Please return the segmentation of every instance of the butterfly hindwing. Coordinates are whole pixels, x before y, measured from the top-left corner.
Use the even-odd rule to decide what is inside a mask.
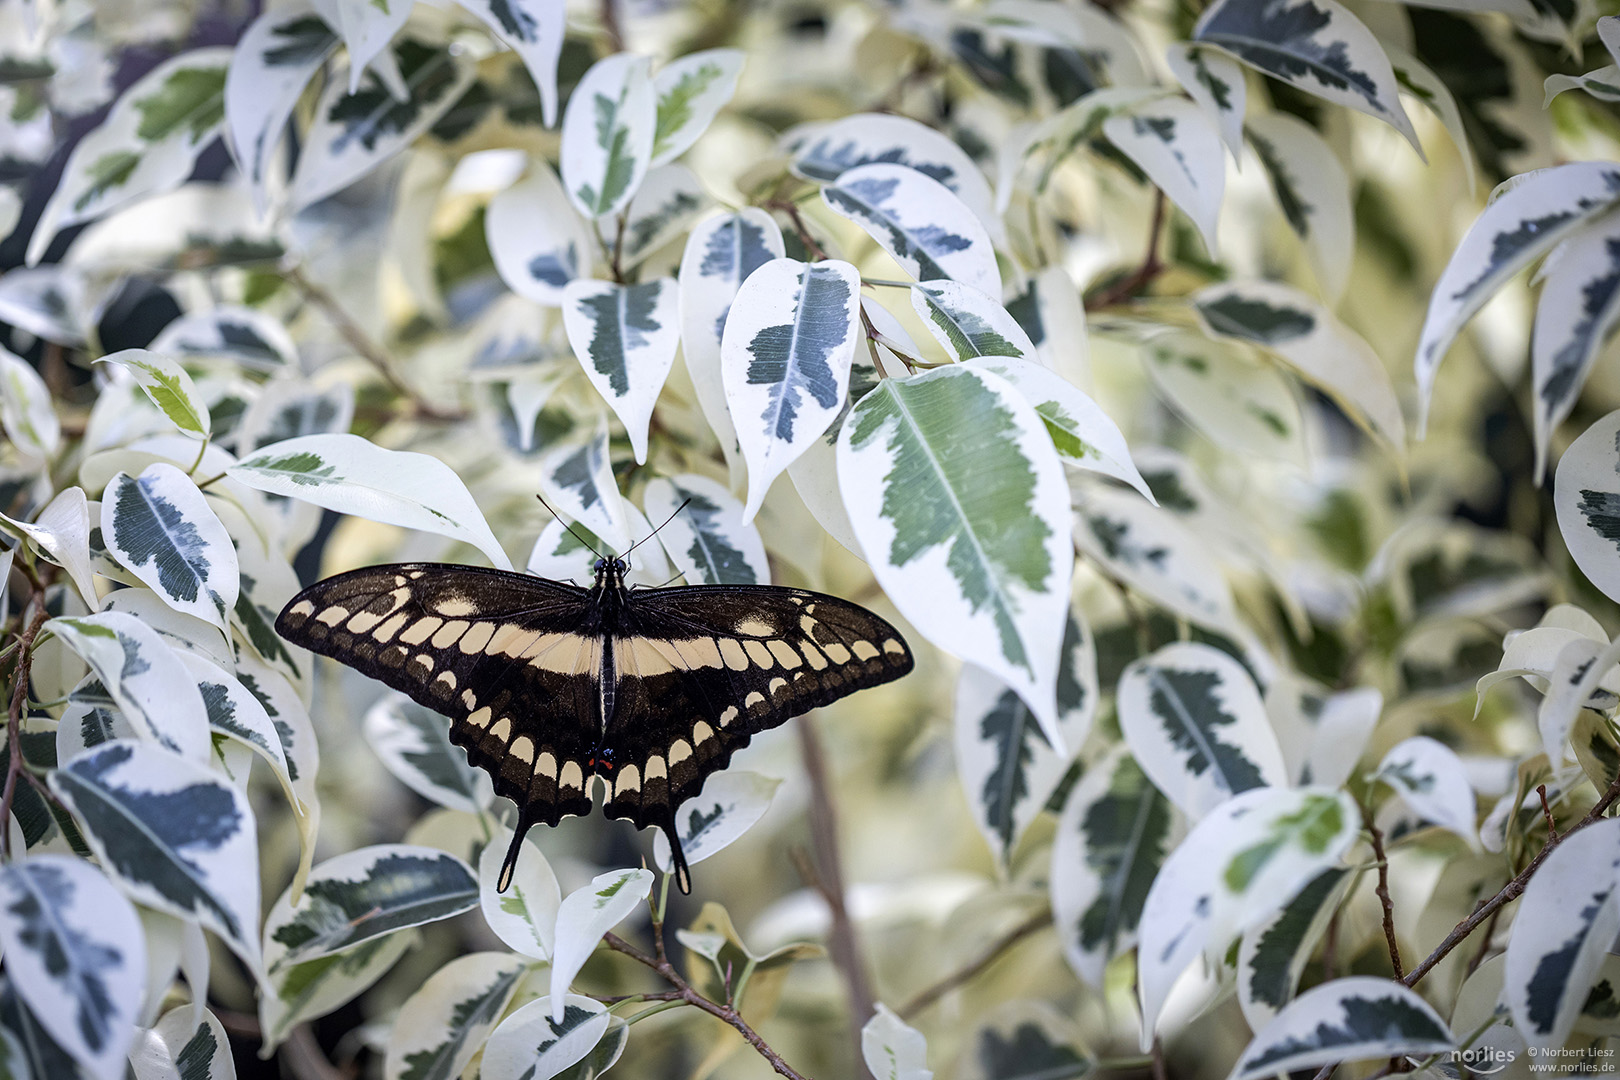
[[[629,819],[639,827],[659,826],[669,833],[676,856],[675,811],[756,734],[861,689],[897,679],[912,668],[911,654],[894,628],[873,613],[835,597],[781,587],[701,586],[632,591],[614,641],[616,701],[605,739],[613,759],[604,814]]]
[[[528,575],[443,564],[398,564],[363,569],[324,580],[297,596],[278,619],[277,630],[287,639],[353,667],[451,718],[450,739],[466,749],[470,763],[491,773],[497,793],[515,801],[523,821],[556,824],[563,816],[589,814],[591,761],[597,739],[596,720],[600,690],[600,634],[582,633],[591,613],[586,591]]]

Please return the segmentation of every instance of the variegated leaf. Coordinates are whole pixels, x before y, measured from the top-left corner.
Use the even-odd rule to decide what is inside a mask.
[[[209,411],[190,376],[171,357],[140,349],[131,349],[100,358],[96,361],[118,364],[133,375],[136,384],[151,402],[182,432],[195,438],[206,439],[212,430]]]
[[[1375,774],[1375,778],[1391,786],[1420,817],[1460,836],[1472,846],[1477,844],[1476,805],[1466,766],[1453,750],[1429,736],[1415,736],[1402,741],[1385,754]]]
[[[510,569],[510,562],[462,481],[447,465],[429,455],[381,448],[358,436],[346,434],[320,434],[289,439],[266,446],[228,468],[227,475],[251,488],[308,502],[324,508],[380,522],[444,535],[479,548],[499,569]]]
[[[562,124],[561,177],[570,197],[584,217],[591,221],[620,211],[628,204],[649,168],[657,124],[656,94],[647,59],[622,52],[599,61],[589,69],[571,94]]]
[[[750,207],[734,213],[709,218],[692,229],[681,262],[679,300],[682,351],[699,405],[716,436],[735,478],[741,458],[734,425],[726,402],[721,361],[721,349],[725,324],[740,286],[756,269],[773,259],[783,258],[784,249],[781,231],[773,218],[762,210]]]
[[[812,181],[831,182],[850,169],[872,163],[891,163],[906,166],[944,185],[972,210],[982,224],[994,234],[1001,226],[991,187],[967,153],[945,135],[905,116],[869,113],[848,116],[816,129],[793,145],[792,170]]]
[[[624,551],[630,546],[629,525],[612,468],[607,426],[604,418],[593,434],[580,439],[571,439],[547,451],[541,461],[540,487],[555,512],[583,525],[595,536],[602,538],[616,551]]]
[[[951,279],[991,295],[1001,295],[1001,281],[989,235],[974,213],[944,185],[913,169],[885,162],[858,166],[841,173],[835,181],[822,189],[822,198],[830,210],[856,223],[893,257],[905,272],[919,281]]]
[[[20,538],[25,538],[41,553],[66,571],[80,597],[93,614],[100,606],[91,563],[88,502],[83,488],[71,487],[60,491],[36,516],[33,522],[18,521],[0,513],[0,522]]]
[[[38,1077],[62,1077],[68,1080],[80,1080],[85,1076],[71,1056],[59,1046],[21,998],[10,978],[0,978],[0,1054],[12,1080],[33,1080]]]
[[[958,773],[978,828],[1003,866],[1009,865],[1016,844],[1032,820],[1044,808],[1089,732],[1099,697],[1094,639],[1077,606],[1070,608],[1057,680],[1058,719],[1067,753],[1053,747],[1028,708],[1014,691],[971,664],[964,665],[956,688],[954,724]]]
[[[1598,589],[1612,599],[1620,599],[1620,442],[1620,410],[1607,415],[1588,428],[1564,452],[1556,469],[1553,500],[1561,536],[1577,566]]]
[[[756,526],[742,524],[743,506],[722,484],[699,475],[684,474],[669,478],[658,477],[647,483],[643,497],[649,515],[663,522],[659,539],[688,584],[731,585],[769,584],[770,574],[764,545]]]
[[[1239,1002],[1246,1020],[1255,1031],[1271,1020],[1294,996],[1310,955],[1355,880],[1351,871],[1336,867],[1324,870],[1281,909],[1243,934],[1237,960]]]
[[[532,157],[527,177],[491,198],[485,216],[485,239],[502,279],[517,295],[546,306],[561,306],[567,284],[590,272],[593,256],[593,242],[588,230],[575,212],[560,181],[547,161]]]
[[[682,56],[661,68],[653,82],[657,98],[657,119],[650,162],[655,167],[677,158],[698,139],[733,95],[745,60],[745,53],[736,49],[711,49]]]
[[[1010,313],[994,298],[955,281],[942,280],[913,286],[910,292],[912,307],[930,333],[958,361],[987,356],[1037,359],[1035,346]]]
[[[457,0],[461,5],[484,21],[497,36],[514,50],[522,60],[539,92],[544,126],[551,127],[556,121],[558,97],[558,67],[565,36],[565,6],[545,0]]]
[[[626,427],[638,464],[646,462],[648,430],[654,406],[672,367],[679,343],[677,283],[668,277],[630,286],[595,280],[574,280],[564,287],[563,319],[570,343],[587,377]]]
[[[542,997],[525,1005],[507,1017],[490,1037],[485,1047],[480,1072],[481,1080],[550,1080],[586,1057],[607,1032],[611,1018],[603,1005],[590,998],[572,994]]]
[[[250,454],[272,444],[307,435],[347,433],[353,421],[355,399],[353,387],[345,382],[337,382],[320,389],[298,379],[281,379],[264,384],[259,395],[248,408],[238,428],[237,439],[239,454]]]
[[[352,96],[359,92],[362,74],[367,68],[376,65],[373,76],[383,78],[396,98],[405,98],[410,91],[402,91],[397,84],[407,76],[385,53],[391,41],[404,25],[414,4],[413,0],[311,0],[320,17],[341,36],[349,57],[349,69],[346,73],[346,93]]]
[[[1531,343],[1534,431],[1536,454],[1535,476],[1542,477],[1553,431],[1572,411],[1592,364],[1620,318],[1620,213],[1610,213],[1575,235],[1553,252],[1545,266]]]
[[[77,142],[64,168],[62,178],[41,215],[27,248],[27,264],[33,265],[41,260],[58,231],[146,197],[178,187],[189,175],[198,154],[216,137],[224,122],[224,86],[232,49],[212,46],[181,53],[152,69],[121,95],[102,124]]]
[[[1134,590],[1183,617],[1214,630],[1231,633],[1239,627],[1231,591],[1220,564],[1204,541],[1168,511],[1146,504],[1134,494],[1092,487],[1078,500],[1074,518],[1074,538],[1076,547]]]
[[[375,938],[457,915],[478,905],[478,883],[470,867],[449,853],[404,844],[384,844],[359,848],[320,863],[310,872],[300,899],[294,904],[290,890],[282,894],[264,920],[264,955],[266,972],[277,974],[316,959],[346,952]]]
[[[1005,379],[988,371],[953,365],[916,376],[886,379],[854,406],[842,427],[836,456],[839,484],[854,532],[880,584],[903,615],[925,637],[1007,683],[1030,706],[1054,747],[1064,744],[1056,716],[1055,687],[1073,560],[1067,493],[1062,466],[1038,414]]]
[[[449,741],[449,726],[444,717],[396,692],[390,692],[378,700],[364,715],[365,738],[395,777],[426,799],[449,808],[475,814],[487,808],[493,799],[493,787],[488,774],[469,765],[465,752]]]
[[[1386,367],[1368,343],[1338,321],[1323,305],[1288,286],[1273,282],[1245,281],[1212,286],[1194,295],[1194,302],[1206,326],[1217,335],[1247,341],[1272,352],[1345,407],[1351,417],[1399,453],[1405,445],[1403,414]]]
[[[1084,771],[1065,802],[1053,844],[1050,876],[1054,922],[1071,968],[1089,985],[1101,989],[1107,962],[1133,947],[1148,889],[1172,847],[1174,810],[1122,744]]]
[[[1157,502],[1131,458],[1123,434],[1097,403],[1056,373],[1031,360],[1010,357],[986,356],[967,361],[970,367],[990,371],[1007,380],[1036,411],[1060,459],[1068,466],[1109,476],[1129,484],[1151,502]]]
[[[0,278],[0,320],[37,337],[69,347],[79,347],[85,344],[89,327],[95,316],[82,274],[72,267],[57,264],[53,265],[15,267]]]
[[[992,0],[984,8],[984,23],[1003,37],[1076,52],[1087,67],[1106,77],[1108,84],[1119,86],[1140,86],[1154,81],[1140,55],[1131,29],[1105,9],[1051,3],[1046,0]]]
[[[134,908],[103,874],[85,861],[71,856],[44,854],[0,865],[0,946],[5,950],[6,970],[34,1016],[60,1046],[92,1076],[112,1080],[122,1079],[125,1055],[135,1034],[135,1021],[143,993],[146,963],[144,934]]]
[[[242,33],[229,65],[224,90],[224,102],[232,152],[261,212],[267,208],[271,159],[302,92],[338,45],[338,37],[308,4],[296,1],[260,14]]]
[[[180,659],[195,680],[207,708],[210,729],[251,749],[268,763],[296,812],[300,807],[300,800],[293,782],[286,754],[273,722],[263,704],[227,670],[196,653],[179,653]]]
[[[785,258],[770,261],[753,272],[738,291],[722,336],[720,367],[728,405],[741,453],[749,468],[748,496],[741,523],[751,524],[775,478],[831,426],[842,405],[849,384],[850,366],[858,337],[859,272],[849,263],[834,261],[807,263]]]
[[[1252,1080],[1344,1061],[1437,1055],[1453,1050],[1456,1042],[1443,1020],[1425,1000],[1396,981],[1370,976],[1353,976],[1321,984],[1296,999],[1256,1033],[1227,1080]]]
[[[500,940],[521,955],[540,961],[550,961],[554,950],[557,918],[562,898],[556,876],[532,832],[525,840],[523,851],[504,892],[498,891],[505,853],[511,842],[511,830],[500,827],[484,846],[478,862],[479,900],[485,921]]]
[[[405,35],[386,48],[403,81],[405,94],[397,97],[375,69],[358,76],[359,63],[351,63],[349,78],[358,88],[348,93],[342,79],[334,79],[316,105],[315,119],[305,138],[289,196],[292,209],[304,208],[350,185],[413,142],[445,113],[471,84],[475,73],[470,58],[459,51],[434,47]],[[404,9],[406,0],[379,0]],[[322,0],[331,3],[352,4],[355,0]]]
[[[139,903],[197,923],[217,934],[256,973],[261,956],[256,935],[259,913],[259,869],[254,816],[245,796],[206,767],[154,746],[130,740],[115,740],[94,748],[51,774],[50,786],[83,826],[85,837],[104,869]]]
[[[1203,47],[1195,42],[1178,42],[1169,46],[1166,58],[1173,75],[1191,97],[1215,122],[1224,143],[1235,160],[1241,156],[1243,124],[1246,111],[1247,85],[1242,67],[1228,55],[1217,49]]]
[[[380,979],[420,938],[419,931],[411,930],[372,939],[344,953],[326,956],[287,968],[270,976],[259,995],[259,1020],[266,1053],[278,1046],[298,1023],[324,1015],[352,1000]]]
[[[1205,816],[1168,858],[1149,891],[1140,922],[1139,984],[1143,1018],[1141,1036],[1143,1049],[1151,1044],[1168,995],[1176,980],[1199,955],[1219,961],[1236,937],[1286,904],[1324,870],[1336,865],[1359,833],[1360,816],[1350,795],[1317,786],[1294,789],[1256,788],[1227,800]]]
[[[841,410],[824,435],[789,466],[789,477],[802,502],[828,534],[852,553],[861,556],[860,545],[854,534],[839,488],[836,464],[836,448],[847,412],[878,385],[880,377],[870,349],[858,346],[852,359],[849,390]],[[863,298],[862,309],[880,335],[910,352],[920,352],[897,321],[880,305]],[[878,354],[900,371],[903,367],[884,346],[878,346]]]
[[[209,756],[207,714],[202,695],[181,661],[154,629],[132,615],[120,612],[106,612],[85,617],[52,619],[45,627],[87,662],[140,737],[199,763]]]
[[[1323,294],[1332,303],[1342,295],[1349,277],[1355,244],[1350,178],[1332,148],[1313,127],[1292,114],[1277,112],[1256,114],[1245,124],[1249,141],[1268,176],[1287,224],[1302,239]]]
[[[715,775],[706,782],[700,794],[684,801],[676,811],[677,830],[686,862],[692,865],[715,854],[738,839],[764,816],[781,781],[745,770],[728,770]],[[660,830],[653,836],[654,861],[663,873],[673,873],[668,837]]]
[[[1259,693],[1245,669],[1227,654],[1203,643],[1173,643],[1127,666],[1118,687],[1119,723],[1125,739],[1143,769],[1165,795],[1192,818],[1199,818],[1230,797],[1256,787],[1285,785],[1287,777],[1282,755]]]
[[[861,1029],[862,1057],[867,1068],[874,1080],[932,1080],[933,1073],[926,1068],[926,1040],[920,1032],[906,1024],[884,1004],[878,1003],[874,1014]]]
[[[566,991],[604,934],[632,913],[648,896],[655,876],[646,869],[612,871],[596,876],[591,883],[565,896],[559,907],[550,981],[550,1021],[554,1024],[565,1023],[564,1006],[573,999]]]
[[[481,952],[457,957],[438,970],[411,995],[400,1008],[389,1034],[383,1072],[384,1080],[454,1080],[461,1075],[495,1029],[530,967],[526,959],[505,953]]]
[[[128,1061],[137,1080],[236,1080],[236,1072],[228,1036],[221,1022],[208,1009],[201,1010],[200,1020],[192,1008],[182,1006],[166,1013],[155,1026],[140,1032]]]
[[[0,346],[0,423],[11,442],[22,452],[36,458],[46,458],[54,455],[60,445],[60,426],[48,387],[33,367],[9,351]]]
[[[1300,407],[1284,377],[1239,342],[1216,342],[1193,332],[1174,332],[1152,338],[1144,347],[1147,368],[1156,386],[1179,414],[1219,446],[1233,453],[1303,464],[1307,451]]]
[[[267,312],[237,305],[221,305],[208,311],[186,315],[169,324],[152,342],[147,351],[161,356],[226,359],[250,370],[273,372],[299,370],[298,348],[284,325]]]
[[[1552,101],[1560,94],[1568,90],[1579,88],[1600,101],[1612,103],[1620,101],[1620,65],[1611,64],[1578,76],[1556,73],[1548,76],[1545,81],[1545,92],[1544,107],[1550,107]]]
[[[623,233],[614,240],[621,267],[626,270],[636,267],[649,256],[658,251],[684,231],[708,203],[708,196],[696,175],[684,165],[670,164],[651,168],[626,209]]]
[[[1620,166],[1605,162],[1576,162],[1524,174],[1502,186],[1459,243],[1433,291],[1413,366],[1419,390],[1419,433],[1423,431],[1438,369],[1445,353],[1461,329],[1507,279],[1588,223],[1593,217],[1620,202]]]
[[[1266,706],[1273,728],[1277,732],[1291,783],[1340,786],[1351,777],[1383,710],[1383,694],[1375,688],[1365,687],[1334,693],[1315,688],[1296,677],[1282,675],[1267,688]]]
[[[196,484],[175,466],[159,463],[147,467],[137,478],[121,472],[112,479],[103,495],[101,523],[107,551],[174,608],[226,629],[228,614],[235,608],[240,592],[238,561],[231,539]]]
[[[1395,77],[1388,59],[1372,31],[1336,0],[1272,0],[1259,4],[1221,0],[1202,14],[1192,34],[1195,40],[1219,46],[1247,64],[1303,91],[1389,122],[1421,153],[1418,140],[1399,100]]]
[[[1405,50],[1386,40],[1382,44],[1390,60],[1398,83],[1403,91],[1423,104],[1441,121],[1461,157],[1470,196],[1476,187],[1476,169],[1472,147],[1456,100],[1451,91],[1433,70]]]
[[[1037,359],[1075,385],[1084,388],[1091,385],[1087,325],[1079,290],[1063,266],[1047,267],[1022,285],[1013,297],[1006,301],[1006,309],[1018,322],[1036,348]]]
[[[1132,160],[1166,196],[1193,221],[1212,257],[1216,251],[1216,228],[1224,190],[1226,163],[1216,125],[1196,103],[1181,97],[1165,97],[1143,102],[1103,119],[1102,132],[1114,146]]]

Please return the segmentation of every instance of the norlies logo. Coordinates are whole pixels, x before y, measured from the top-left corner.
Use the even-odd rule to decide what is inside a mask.
[[[1451,1051],[1451,1060],[1454,1064],[1465,1067],[1469,1072],[1478,1075],[1491,1075],[1501,1072],[1516,1060],[1518,1055],[1517,1050],[1487,1045],[1478,1045],[1458,1050]]]

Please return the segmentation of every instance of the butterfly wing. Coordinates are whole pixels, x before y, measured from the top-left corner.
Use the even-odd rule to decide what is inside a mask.
[[[802,590],[767,586],[697,586],[632,591],[613,640],[616,700],[604,741],[613,756],[612,772],[602,771],[610,793],[603,807],[606,816],[631,820],[637,827],[658,826],[668,834],[681,888],[687,890],[686,867],[677,835],[675,811],[756,734],[859,690],[895,680],[913,669],[912,655],[897,630],[877,615],[846,600]]]
[[[276,630],[288,640],[351,666],[451,718],[450,740],[466,749],[470,763],[491,773],[497,793],[515,801],[520,821],[501,886],[503,890],[524,832],[537,821],[554,826],[562,817],[590,813],[589,780],[600,706],[600,631],[589,631],[594,616],[585,590],[525,574],[457,565],[416,563],[376,566],[327,578],[294,597],[277,619]]]

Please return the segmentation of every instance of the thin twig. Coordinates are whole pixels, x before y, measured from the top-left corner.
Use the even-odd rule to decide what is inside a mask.
[[[1491,916],[1482,936],[1479,947],[1469,962],[1465,975],[1472,975],[1486,958],[1493,940],[1497,922],[1502,909],[1498,908]]]
[[[43,589],[36,585],[31,599],[37,610],[21,636],[19,652],[13,673],[13,686],[9,706],[7,727],[8,767],[0,800],[0,848],[9,859],[11,853],[9,828],[3,828],[4,823],[9,822],[18,778],[25,773],[21,739],[22,716],[30,676],[34,641],[41,627],[48,618]]]
[[[291,1075],[302,1080],[353,1080],[350,1073],[335,1066],[330,1061],[316,1039],[309,1025],[305,1023],[297,1026],[291,1031],[281,1049],[280,1059]]]
[[[1388,886],[1388,860],[1383,843],[1383,835],[1374,823],[1370,813],[1364,805],[1361,809],[1364,824],[1368,831],[1377,869],[1377,885],[1375,891],[1382,909],[1382,923],[1394,977],[1400,979],[1405,976],[1394,925],[1393,905]]]
[[[1536,789],[1550,838],[1556,842],[1558,835],[1553,815],[1548,802],[1546,784],[1538,784]]]
[[[1130,299],[1159,276],[1167,266],[1160,260],[1158,251],[1166,217],[1167,202],[1164,194],[1161,190],[1156,192],[1154,208],[1146,252],[1141,262],[1135,270],[1098,294],[1086,299],[1084,306],[1088,312],[1110,307]]]
[[[319,308],[346,343],[376,369],[391,389],[411,402],[418,418],[451,423],[466,418],[461,411],[445,411],[430,403],[403,381],[394,370],[388,355],[350,315],[327,289],[308,277],[299,266],[293,265],[282,270],[283,278],[295,287],[306,300]]]
[[[733,1027],[773,1068],[778,1074],[791,1080],[809,1080],[786,1063],[776,1051],[759,1036],[734,1007],[714,1002],[697,991],[687,982],[667,959],[661,960],[635,947],[613,933],[607,933],[603,940],[609,948],[628,956],[657,973],[673,987],[680,1000],[704,1011]]]
[[[599,0],[599,16],[604,36],[607,40],[608,51],[610,55],[624,50],[624,39],[618,14],[616,0]]]
[[[764,204],[766,209],[774,209],[783,212],[789,219],[806,251],[817,260],[827,259],[827,254],[810,232],[797,205],[791,201],[778,199],[769,201]]]
[[[863,1058],[861,1030],[876,1009],[855,929],[845,902],[846,893],[838,847],[838,826],[825,759],[815,720],[812,715],[803,715],[796,724],[803,761],[811,789],[810,819],[812,843],[817,873],[813,882],[825,899],[831,915],[829,946],[832,961],[844,977],[849,1009],[848,1023],[857,1067],[856,1076],[869,1077]]]
[[[1156,1035],[1152,1043],[1150,1060],[1152,1080],[1167,1080],[1167,1070],[1161,1041]]]
[[[969,983],[1019,942],[1051,924],[1051,911],[1044,907],[994,941],[971,963],[947,976],[918,993],[896,1010],[899,1016],[908,1020],[934,1004],[950,992]]]

